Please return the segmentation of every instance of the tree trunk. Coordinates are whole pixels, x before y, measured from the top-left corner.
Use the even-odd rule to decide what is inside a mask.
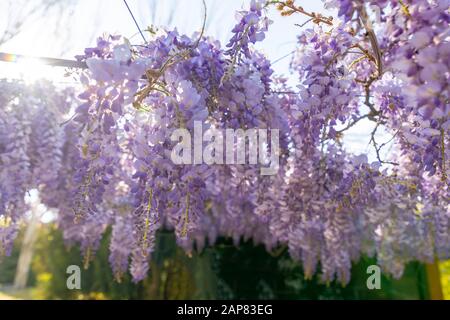
[[[38,212],[38,207],[39,203],[33,203],[31,206],[31,219],[28,224],[25,233],[21,248],[20,254],[17,266],[16,271],[14,283],[14,288],[18,290],[26,287],[34,249],[34,244],[36,240],[38,233],[39,220],[40,216]]]

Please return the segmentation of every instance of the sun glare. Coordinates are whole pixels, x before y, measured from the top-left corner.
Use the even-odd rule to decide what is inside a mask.
[[[13,79],[18,80],[22,80],[27,83],[32,83],[37,81],[41,79],[51,80],[56,82],[64,80],[64,75],[63,70],[57,70],[54,67],[46,65],[38,58],[26,58],[24,59],[20,59],[14,60],[7,62],[1,62],[0,74],[0,78]]]

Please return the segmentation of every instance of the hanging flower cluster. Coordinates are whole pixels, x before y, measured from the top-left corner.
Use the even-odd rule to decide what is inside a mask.
[[[20,223],[28,209],[25,200],[26,193],[32,189],[40,190],[44,198],[51,195],[45,190],[53,190],[57,185],[59,177],[58,172],[62,167],[63,155],[64,134],[59,125],[63,122],[72,105],[76,104],[73,90],[69,89],[58,90],[51,83],[43,81],[30,85],[22,82],[1,80],[0,85],[0,227],[0,252],[9,254]]]
[[[120,36],[100,37],[95,48],[88,48],[78,59],[85,62],[89,69],[79,74],[83,89],[72,119],[57,129],[53,112],[30,112],[28,103],[21,109],[1,91],[0,126],[1,223],[0,239],[4,249],[10,247],[23,206],[23,195],[31,186],[40,185],[44,203],[59,209],[58,222],[68,243],[79,244],[87,265],[93,258],[103,234],[111,225],[110,262],[117,279],[129,270],[136,282],[148,275],[157,229],[173,230],[179,244],[188,253],[214,243],[219,236],[230,237],[238,244],[242,238],[264,244],[269,251],[286,247],[294,259],[301,261],[307,278],[320,270],[323,281],[338,280],[345,284],[350,280],[351,264],[363,254],[375,255],[383,269],[397,277],[402,275],[404,265],[411,260],[429,261],[450,255],[449,133],[450,113],[448,98],[449,74],[448,1],[347,1],[325,1],[338,9],[342,22],[307,12],[292,1],[272,1],[283,15],[306,14],[316,26],[300,32],[297,50],[291,64],[292,71],[301,83],[295,88],[289,87],[287,79],[274,76],[270,62],[250,45],[263,40],[269,24],[263,1],[252,1],[250,9],[238,13],[238,22],[225,49],[217,42],[200,34],[191,38],[173,31],[160,31],[146,44],[134,46]],[[193,138],[199,131],[268,129],[269,140],[275,137],[272,130],[279,130],[278,160],[276,175],[261,175],[261,165],[255,161],[224,163],[225,156],[239,148],[239,139],[228,142],[212,140],[206,135],[190,149],[177,150],[172,134],[182,128]],[[372,121],[375,128],[368,140],[375,150],[377,161],[369,162],[367,156],[348,154],[341,142],[347,129],[364,119]],[[381,149],[387,144],[376,141],[378,127],[392,134],[393,156],[383,160]],[[275,146],[259,144],[259,153],[271,153]],[[68,114],[70,102],[58,100],[54,105],[64,105]],[[174,151],[187,162],[173,162]],[[209,152],[215,161],[209,164],[204,154]]]

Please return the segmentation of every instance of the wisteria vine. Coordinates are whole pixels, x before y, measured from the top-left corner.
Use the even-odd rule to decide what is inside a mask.
[[[249,10],[238,12],[238,21],[225,48],[201,32],[190,37],[172,31],[158,30],[146,44],[132,45],[122,36],[99,37],[97,46],[76,57],[87,64],[88,69],[80,73],[81,93],[75,98],[72,92],[59,91],[49,85],[32,89],[6,82],[0,84],[0,249],[8,254],[26,208],[23,199],[28,189],[39,188],[43,203],[59,210],[57,222],[67,242],[80,245],[87,266],[93,258],[105,231],[111,226],[110,263],[118,281],[129,270],[135,282],[144,279],[148,273],[157,230],[173,230],[179,245],[189,253],[215,243],[218,237],[231,237],[238,246],[241,239],[252,239],[274,253],[287,248],[292,258],[301,262],[306,276],[310,279],[319,269],[324,282],[337,280],[345,284],[350,280],[351,265],[363,254],[375,256],[385,271],[400,278],[405,264],[413,260],[427,261],[450,257],[450,194],[449,190],[450,158],[450,106],[449,102],[450,62],[449,0],[326,0],[326,8],[337,8],[338,16],[334,18],[307,11],[293,1],[252,1]],[[175,164],[170,156],[174,146],[171,135],[175,129],[184,128],[193,134],[195,121],[201,122],[204,129],[237,129],[268,128],[280,130],[280,166],[276,175],[262,177],[256,164]],[[251,45],[263,40],[270,24],[266,9],[274,5],[283,16],[306,15],[312,27],[299,26],[298,47],[292,59],[291,70],[301,84],[291,88],[286,78],[274,75],[270,61]],[[367,155],[348,154],[342,141],[347,130],[362,121],[370,121],[375,128],[367,139],[373,148],[377,161],[369,162]],[[377,141],[377,129],[389,132],[392,151],[385,159],[382,151],[388,143]]]

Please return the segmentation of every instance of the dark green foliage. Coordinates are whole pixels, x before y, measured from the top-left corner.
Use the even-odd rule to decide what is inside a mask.
[[[213,276],[209,268],[210,264],[206,256],[198,256],[191,258],[187,257],[181,249],[176,246],[174,236],[170,233],[160,233],[156,245],[158,249],[153,256],[149,277],[143,282],[136,284],[131,281],[131,277],[127,274],[119,283],[115,280],[108,262],[109,250],[108,246],[110,231],[106,234],[96,255],[94,260],[87,269],[81,271],[81,290],[68,290],[66,284],[67,277],[66,270],[69,265],[84,266],[79,250],[76,246],[71,248],[66,247],[59,230],[51,228],[41,240],[34,266],[41,273],[48,273],[52,276],[43,289],[45,298],[58,299],[90,298],[125,299],[198,299],[214,298],[215,290],[211,289],[215,281],[208,280]]]
[[[44,292],[45,298],[56,299],[99,298],[98,294],[91,293],[102,293],[106,298],[115,299],[136,299],[143,295],[143,284],[133,284],[128,276],[123,279],[121,283],[115,281],[108,262],[108,249],[106,241],[102,241],[100,248],[97,252],[94,260],[86,270],[83,269],[83,260],[77,246],[67,247],[64,243],[61,232],[55,228],[51,228],[40,237],[38,253],[34,265],[41,273],[45,272],[51,275],[50,280],[45,285]],[[82,267],[81,276],[81,290],[68,290],[66,283],[68,275],[66,272],[68,265],[76,265]]]
[[[169,232],[160,232],[157,238],[156,249],[152,257],[151,268],[148,279],[138,284],[133,283],[130,276],[126,274],[120,283],[114,280],[108,260],[109,251],[108,247],[110,232],[106,234],[94,259],[87,270],[82,269],[81,278],[81,290],[68,290],[66,284],[67,277],[66,270],[69,265],[84,266],[78,247],[67,248],[62,238],[61,232],[52,226],[46,226],[40,230],[34,258],[31,279],[38,275],[37,285],[40,292],[40,298],[57,299],[219,299],[427,299],[426,277],[423,265],[416,263],[409,264],[402,279],[398,280],[382,275],[381,290],[370,290],[366,288],[367,266],[375,263],[375,259],[365,258],[353,266],[351,282],[343,288],[339,283],[322,284],[317,275],[311,280],[305,279],[300,265],[290,259],[287,252],[283,251],[276,256],[269,254],[262,245],[255,246],[250,242],[245,242],[236,247],[228,239],[221,239],[217,244],[189,257],[176,245],[174,235]],[[19,241],[17,241],[13,254],[0,265],[0,283],[12,283],[19,251]]]
[[[322,284],[318,275],[311,280],[305,280],[301,266],[290,259],[287,252],[282,253],[279,257],[274,257],[267,253],[263,246],[255,246],[250,242],[242,243],[238,248],[231,245],[229,241],[224,241],[212,250],[215,257],[215,267],[219,286],[218,297],[225,299],[231,298],[238,299],[423,299],[427,298],[426,277],[424,267],[417,263],[408,264],[403,277],[398,281],[382,274],[380,290],[367,290],[366,282],[369,275],[366,272],[368,265],[376,264],[375,259],[364,258],[352,267],[352,278],[350,283],[344,287],[339,283]]]

